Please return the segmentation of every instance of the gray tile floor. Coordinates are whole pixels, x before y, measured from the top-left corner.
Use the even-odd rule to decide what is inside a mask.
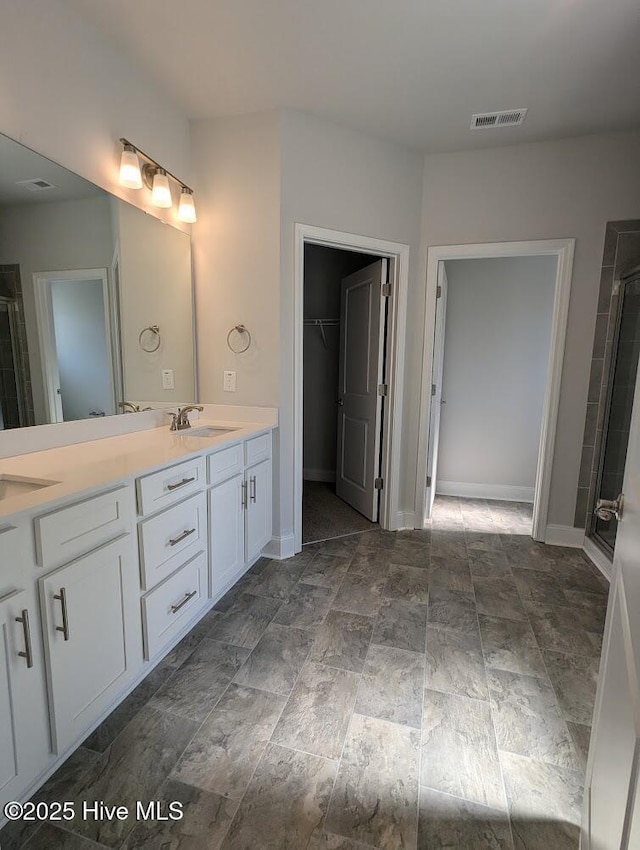
[[[250,572],[79,749],[36,796],[44,800],[95,800],[126,805],[149,800],[182,801],[186,815],[180,822],[71,822],[61,825],[10,825],[0,835],[2,850],[19,847],[76,850],[99,847],[252,850],[365,850],[369,848],[518,848],[552,850],[577,847],[583,782],[608,586],[579,551],[542,546],[530,540],[530,510],[525,505],[439,498],[430,531],[392,534],[374,531],[311,546],[286,563],[260,561]]]

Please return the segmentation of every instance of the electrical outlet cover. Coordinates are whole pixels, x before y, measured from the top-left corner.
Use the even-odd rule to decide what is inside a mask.
[[[174,377],[174,373],[172,369],[163,369],[161,375],[162,373],[162,386],[164,390],[172,390],[175,388]]]

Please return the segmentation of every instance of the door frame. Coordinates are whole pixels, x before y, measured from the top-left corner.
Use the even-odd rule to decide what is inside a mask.
[[[56,410],[59,397],[57,396],[52,365],[58,362],[51,295],[51,284],[56,281],[80,282],[89,280],[101,282],[102,288],[107,348],[110,358],[110,381],[116,414],[118,399],[116,394],[118,386],[118,376],[120,369],[120,357],[117,343],[118,330],[115,326],[116,319],[112,311],[112,297],[107,268],[94,269],[82,269],[38,272],[33,274],[36,320],[41,364],[46,417],[49,423],[62,422]]]
[[[385,483],[380,495],[379,525],[384,529],[396,530],[402,526],[399,509],[400,472],[401,466],[400,439],[394,439],[394,433],[400,434],[403,397],[407,299],[409,273],[409,245],[401,243],[298,223],[294,225],[294,485],[294,549],[296,553],[302,550],[303,443],[303,388],[304,380],[303,357],[304,322],[304,246],[310,244],[389,258],[390,292],[386,347],[388,388],[384,406],[381,474]]]
[[[428,247],[421,391],[415,505],[416,527],[423,528],[426,502],[427,457],[431,411],[431,381],[435,327],[438,263],[450,260],[537,256],[556,256],[557,262],[550,347],[535,487],[532,536],[537,541],[544,542],[547,535],[547,523],[563,364],[575,245],[575,239],[556,239],[441,246]]]

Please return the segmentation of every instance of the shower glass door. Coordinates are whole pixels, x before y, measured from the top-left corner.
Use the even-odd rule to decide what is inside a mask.
[[[596,495],[596,499],[614,500],[621,492],[628,446],[635,385],[640,353],[640,271],[621,281],[619,320],[616,347],[611,366],[612,371],[609,393],[608,416],[606,420]],[[594,514],[591,533],[608,551],[612,552],[615,544],[618,523],[616,519],[602,520]]]
[[[15,321],[15,303],[10,299],[0,298],[0,430],[21,427],[24,423],[21,390],[21,382],[17,352],[17,343]]]

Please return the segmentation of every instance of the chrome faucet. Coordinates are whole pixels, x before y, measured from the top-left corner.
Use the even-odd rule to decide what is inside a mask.
[[[177,414],[169,413],[172,418],[170,429],[172,431],[179,431],[191,428],[191,424],[188,417],[189,412],[194,411],[202,412],[204,408],[200,405],[188,405],[183,408],[178,408]]]
[[[134,413],[140,412],[140,406],[128,401],[124,401],[119,403],[119,407],[121,407],[125,413],[129,412]]]

